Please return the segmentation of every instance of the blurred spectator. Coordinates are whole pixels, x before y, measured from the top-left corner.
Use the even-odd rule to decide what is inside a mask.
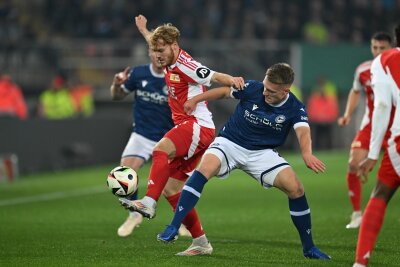
[[[333,146],[333,126],[335,123],[339,113],[339,108],[337,96],[337,90],[335,85],[331,82],[322,77],[321,76],[318,80],[317,84],[308,100],[307,109],[311,126],[313,140],[315,140],[315,149],[331,149]]]
[[[41,117],[48,119],[63,119],[72,117],[76,114],[73,100],[66,86],[65,79],[62,75],[58,75],[54,77],[50,88],[41,93],[39,100],[39,108],[38,112]]]
[[[94,108],[93,89],[91,85],[83,83],[77,75],[74,79],[73,83],[74,83],[72,87],[70,92],[74,105],[76,113],[85,117],[87,117],[91,116],[94,112]]]
[[[21,90],[12,80],[10,76],[6,75],[1,75],[0,78],[0,116],[4,116],[17,117],[20,119],[26,119],[28,116],[27,111],[27,107]]]
[[[303,27],[303,32],[305,39],[306,40],[312,43],[319,44],[325,44],[327,43],[329,39],[329,35],[327,27],[324,25],[320,17],[321,16],[315,15],[312,19],[312,20],[305,23]]]
[[[298,100],[303,101],[302,92],[300,88],[294,84],[292,84],[291,88],[290,86],[290,91],[295,95]]]

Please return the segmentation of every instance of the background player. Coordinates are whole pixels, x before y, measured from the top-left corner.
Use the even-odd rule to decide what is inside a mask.
[[[343,116],[338,119],[338,125],[343,127],[349,124],[351,120],[353,112],[358,105],[360,97],[360,92],[364,90],[366,98],[365,112],[361,124],[360,128],[355,137],[351,145],[348,169],[346,177],[349,197],[353,210],[350,223],[346,225],[346,228],[358,228],[361,222],[362,217],[361,200],[362,191],[361,182],[357,174],[357,169],[360,162],[366,158],[368,154],[370,136],[371,132],[371,121],[373,109],[373,92],[370,83],[371,79],[370,74],[370,68],[373,60],[369,60],[360,64],[356,69],[354,77],[353,86],[349,93],[346,108]],[[391,47],[391,38],[390,34],[383,32],[376,32],[371,39],[371,52],[374,58],[384,51]]]
[[[312,154],[310,131],[307,114],[304,106],[290,91],[290,87],[294,80],[294,72],[288,64],[279,63],[270,67],[267,71],[263,82],[253,81],[247,81],[244,90],[238,91],[228,87],[223,87],[208,91],[189,100],[185,104],[185,110],[190,114],[196,111],[196,104],[203,101],[232,97],[240,100],[233,114],[228,120],[215,140],[202,158],[200,165],[185,184],[173,219],[171,223],[162,234],[158,235],[159,240],[172,243],[176,238],[178,229],[187,212],[195,206],[207,181],[216,175],[222,178],[227,177],[233,169],[241,169],[259,182],[264,188],[276,187],[288,195],[290,212],[293,222],[299,233],[303,247],[304,257],[316,259],[331,259],[328,255],[322,252],[314,245],[311,230],[311,217],[303,186],[288,162],[273,149],[283,144],[291,128],[295,130],[300,146],[302,157],[307,167],[317,173],[325,171],[325,165]]]
[[[390,112],[395,107],[395,113],[392,126],[390,127],[391,134],[380,165],[377,182],[366,208],[361,225],[358,240],[354,267],[362,267],[367,265],[383,222],[386,206],[400,185],[400,77],[400,24],[396,27],[395,32],[397,43],[397,47],[384,52],[373,61],[371,69],[372,79],[372,87],[374,91],[374,110],[372,118],[372,129],[369,153],[368,158],[364,160],[360,166],[358,174],[363,176],[365,180],[377,161],[385,133],[389,126]]]
[[[144,16],[140,15],[135,18],[137,27],[149,43],[151,48],[155,53],[158,61],[164,68],[165,79],[168,89],[168,101],[170,106],[175,127],[166,133],[162,139],[154,147],[152,155],[153,159],[148,180],[148,189],[145,197],[141,200],[131,201],[124,198],[120,199],[122,205],[128,209],[140,212],[146,217],[151,218],[155,216],[156,204],[162,192],[171,205],[175,207],[188,174],[193,171],[205,150],[214,138],[215,127],[210,113],[205,102],[198,103],[196,112],[189,116],[184,112],[183,105],[187,100],[205,91],[205,85],[215,82],[240,88],[245,84],[242,77],[233,77],[229,75],[213,71],[196,61],[192,57],[179,47],[178,41],[180,34],[179,30],[170,24],[165,24],[158,27],[151,33],[146,29],[147,20]],[[186,256],[212,254],[212,248],[205,235],[195,210],[193,208],[185,219],[184,223],[194,238],[191,246],[185,251],[177,254]]]

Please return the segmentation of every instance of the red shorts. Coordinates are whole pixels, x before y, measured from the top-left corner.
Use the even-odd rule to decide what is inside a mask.
[[[176,155],[174,159],[170,161],[169,165],[170,167],[170,177],[180,180],[186,180],[190,173],[194,171],[202,156],[214,139],[215,133],[215,129],[203,127],[198,124],[194,121],[186,121],[178,125],[177,125],[165,134],[164,137],[169,138],[174,143],[176,150]]]
[[[385,150],[379,170],[377,175],[380,182],[381,182],[387,186],[394,189],[400,186],[400,177],[395,170],[392,163],[387,150]]]
[[[371,124],[369,124],[369,125],[358,131],[351,144],[351,149],[362,149],[369,150],[370,141],[371,135]],[[386,149],[387,147],[387,140],[390,136],[390,131],[387,131],[384,138],[382,145],[382,149]]]

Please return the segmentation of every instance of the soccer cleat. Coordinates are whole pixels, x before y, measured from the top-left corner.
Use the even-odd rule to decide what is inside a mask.
[[[172,243],[178,239],[178,230],[175,226],[171,225],[167,225],[167,228],[162,233],[157,235],[157,240],[166,243]]]
[[[316,247],[314,246],[306,252],[303,252],[304,257],[310,259],[317,259],[330,260],[331,258],[330,256],[324,253]]]
[[[134,212],[134,213],[129,215],[125,222],[119,227],[117,232],[120,237],[125,237],[130,235],[133,231],[135,227],[139,227],[143,219],[143,217],[141,214]]]
[[[179,256],[194,256],[207,255],[211,255],[213,251],[213,248],[209,242],[208,242],[204,245],[196,245],[192,244],[189,248],[184,251],[180,252],[175,255]]]
[[[182,224],[181,225],[178,231],[179,236],[183,236],[192,237],[191,233],[190,232],[185,226],[186,225]]]
[[[122,206],[131,211],[135,211],[143,215],[143,217],[150,219],[154,218],[156,214],[155,215],[156,209],[155,211],[157,203],[155,201],[153,205],[149,205],[145,204],[145,201],[141,200],[133,200],[133,201],[123,198],[119,198],[119,200]]]
[[[353,212],[352,214],[350,223],[346,225],[346,229],[354,229],[359,227],[361,223],[362,219],[362,215],[361,211],[355,211],[357,212]]]
[[[365,267],[367,266],[362,264],[356,263],[354,263],[353,267]]]

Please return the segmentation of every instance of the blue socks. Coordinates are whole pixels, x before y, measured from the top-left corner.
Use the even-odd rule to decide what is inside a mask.
[[[312,238],[310,210],[307,201],[305,194],[299,198],[293,199],[289,199],[289,207],[292,220],[299,233],[303,248],[304,253],[305,252],[312,248],[314,245]]]
[[[187,181],[184,186],[179,199],[171,225],[175,226],[177,230],[186,216],[195,206],[199,199],[204,186],[208,181],[204,175],[199,172],[200,171],[195,170],[194,172]]]

